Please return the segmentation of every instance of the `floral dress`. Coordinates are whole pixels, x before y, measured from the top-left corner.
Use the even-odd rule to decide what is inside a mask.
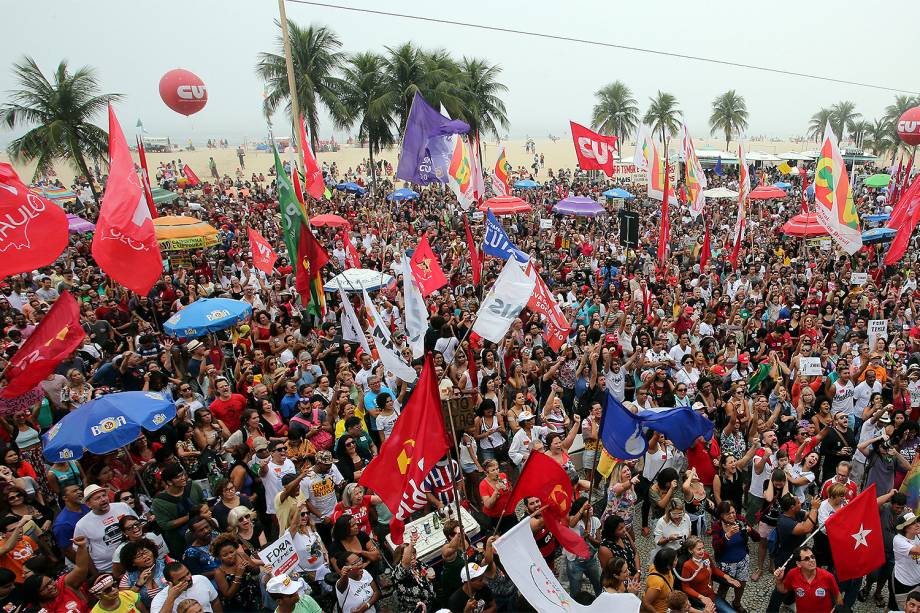
[[[416,562],[409,568],[405,568],[401,563],[395,564],[394,577],[394,584],[399,611],[414,611],[417,603],[423,601],[430,610],[436,598],[436,594],[433,583],[425,576],[426,570]]]
[[[624,520],[627,530],[632,530],[633,512],[633,508],[637,501],[637,495],[633,486],[618,494],[614,493],[613,487],[609,487],[607,497],[607,505],[600,519],[602,524],[610,515],[618,515]]]

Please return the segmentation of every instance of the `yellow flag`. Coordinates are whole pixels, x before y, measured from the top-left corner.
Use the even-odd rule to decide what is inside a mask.
[[[607,452],[605,448],[601,447],[602,454],[597,466],[597,472],[602,475],[605,479],[609,478],[617,461],[614,457]]]
[[[788,163],[784,161],[777,167],[782,173],[787,175],[791,173],[793,169],[792,168]]]

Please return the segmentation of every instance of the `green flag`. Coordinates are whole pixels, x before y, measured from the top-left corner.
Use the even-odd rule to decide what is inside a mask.
[[[767,363],[762,363],[749,379],[748,384],[748,392],[753,393],[759,389],[762,382],[770,377],[771,366]]]
[[[309,224],[295,195],[293,185],[283,166],[276,148],[273,147],[276,171],[276,179],[278,187],[278,198],[281,216],[283,238],[288,254],[288,260],[293,265],[296,260],[302,224]]]

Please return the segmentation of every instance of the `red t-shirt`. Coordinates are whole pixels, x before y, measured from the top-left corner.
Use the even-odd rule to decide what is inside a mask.
[[[369,511],[371,504],[371,496],[365,495],[362,501],[361,505],[356,506],[344,507],[343,502],[338,502],[335,506],[332,515],[332,519],[333,523],[340,517],[345,514],[351,515],[358,523],[361,531],[368,536],[373,536],[370,523]]]
[[[846,486],[845,500],[848,502],[852,501],[856,496],[858,492],[857,484],[853,481],[848,479]],[[836,477],[832,477],[827,479],[822,486],[821,493],[821,499],[827,499],[829,489],[836,481]]]
[[[483,504],[482,510],[488,516],[494,518],[500,518],[504,509],[507,515],[508,512],[513,513],[514,509],[509,507],[509,502],[511,495],[511,487],[509,486],[500,494],[495,503],[491,508]],[[487,479],[482,479],[479,485],[480,496],[484,499],[493,495],[495,489]],[[505,473],[500,473],[500,479],[504,481],[507,487],[508,483],[507,477]]]
[[[711,487],[716,473],[716,468],[713,464],[713,459],[720,456],[720,448],[718,443],[714,437],[709,443],[702,443],[698,441],[686,451],[686,455],[689,467],[695,468],[700,481],[706,486]]]
[[[232,394],[228,400],[215,399],[209,407],[214,417],[223,421],[231,433],[239,429],[240,425],[241,412],[246,408],[247,402],[245,397],[239,394]]]
[[[810,583],[805,580],[800,569],[796,567],[789,571],[784,578],[783,583],[786,589],[794,593],[795,597],[796,610],[811,613],[829,613],[833,610],[839,590],[838,584],[831,573],[819,567],[816,571],[816,575]]]
[[[56,581],[56,585],[58,589],[58,595],[51,603],[43,604],[43,610],[49,613],[88,613],[91,608],[83,598],[64,583],[67,575],[59,577]]]

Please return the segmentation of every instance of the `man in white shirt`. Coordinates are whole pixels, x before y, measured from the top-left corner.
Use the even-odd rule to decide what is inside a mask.
[[[123,534],[118,521],[126,515],[136,517],[136,513],[127,504],[119,502],[110,503],[107,490],[94,484],[87,486],[84,490],[84,501],[90,508],[90,512],[83,516],[76,524],[73,537],[82,536],[86,537],[90,555],[96,569],[101,572],[111,572],[114,552],[122,542]]]
[[[287,456],[287,448],[285,443],[281,441],[273,441],[270,445],[270,457],[265,461],[260,460],[261,466],[260,472],[265,493],[266,514],[275,515],[274,499],[283,486],[281,482],[282,477],[288,474],[296,474],[296,468],[293,463]]]
[[[509,457],[517,467],[521,468],[533,450],[541,450],[543,446],[543,441],[550,432],[549,427],[533,425],[534,416],[530,411],[525,409],[519,413],[517,419],[520,427],[514,435],[509,448]]]
[[[176,613],[178,604],[187,599],[191,599],[197,601],[205,613],[224,613],[219,598],[219,594],[209,579],[202,575],[192,575],[186,566],[179,562],[170,562],[164,569],[163,573],[169,587],[165,589],[161,589],[153,599],[150,606],[150,613]]]
[[[331,452],[324,450],[316,452],[316,462],[313,468],[300,483],[300,491],[321,535],[325,532],[331,530],[332,514],[338,501],[337,490],[344,482],[344,478],[334,464]]]
[[[369,379],[373,375],[377,362],[374,362],[371,356],[366,353],[362,353],[361,358],[361,364],[362,368],[357,372],[354,378],[357,385],[361,385],[364,393],[369,392]]]
[[[864,412],[870,401],[872,393],[882,393],[882,386],[876,377],[876,371],[872,368],[868,368],[865,372],[865,379],[854,387],[853,394],[854,411],[853,414],[855,417],[857,430],[861,425],[864,418]]]
[[[684,356],[693,352],[693,348],[690,346],[688,333],[684,332],[679,335],[678,344],[671,348],[669,352],[669,355],[675,366],[675,370],[672,370],[672,376],[676,373],[677,365],[681,364]]]
[[[664,337],[657,337],[651,347],[646,352],[646,362],[644,366],[648,368],[673,368],[676,363],[665,348],[666,341]]]

